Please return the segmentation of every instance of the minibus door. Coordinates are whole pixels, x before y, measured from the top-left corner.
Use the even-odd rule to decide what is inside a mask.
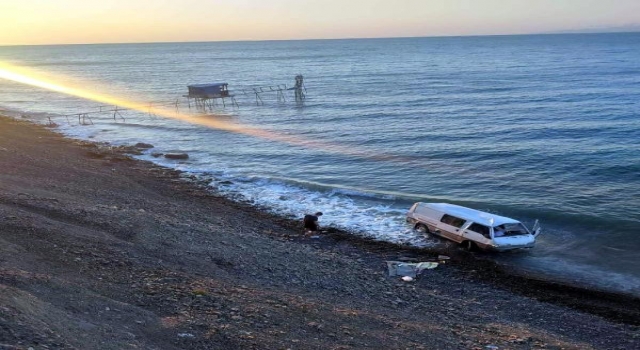
[[[532,231],[533,236],[536,237],[541,233],[541,227],[538,219],[537,218],[533,226]]]

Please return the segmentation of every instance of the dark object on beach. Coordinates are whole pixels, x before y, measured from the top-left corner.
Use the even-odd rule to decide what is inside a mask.
[[[134,145],[134,147],[142,149],[147,149],[154,148],[154,146],[150,144],[146,143],[143,143],[139,142]]]
[[[123,145],[121,146],[113,147],[112,149],[117,152],[124,153],[122,154],[142,155],[142,151],[134,146],[127,146]]]
[[[48,116],[48,123],[44,126],[54,128],[58,126],[58,124],[52,121],[50,116],[49,118]]]
[[[170,159],[187,159],[189,158],[188,154],[184,153],[168,153],[164,155],[165,158]]]
[[[306,214],[303,219],[303,223],[304,227],[307,231],[319,231],[318,218],[324,214],[322,212],[318,212],[313,215],[309,214]]]
[[[151,156],[155,158],[156,158],[160,157],[164,155],[163,153],[155,152],[156,153],[151,153]]]

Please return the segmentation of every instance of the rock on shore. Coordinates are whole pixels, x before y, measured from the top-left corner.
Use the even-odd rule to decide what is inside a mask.
[[[165,156],[164,157],[168,159],[183,160],[190,158],[188,157],[190,156],[186,153],[167,153],[163,155]]]

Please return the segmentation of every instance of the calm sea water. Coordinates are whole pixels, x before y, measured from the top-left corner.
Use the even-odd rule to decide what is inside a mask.
[[[0,107],[12,115],[24,114],[41,122],[49,115],[67,135],[118,144],[154,143],[156,152],[181,151],[190,153],[190,161],[176,162],[145,156],[141,157],[212,179],[212,187],[236,199],[245,200],[285,216],[300,217],[307,212],[324,211],[321,223],[384,240],[421,246],[443,244],[438,240],[421,237],[407,226],[403,216],[413,201],[446,201],[514,217],[528,224],[539,218],[545,230],[534,250],[492,256],[502,263],[559,278],[640,295],[640,60],[640,34],[611,34],[249,42],[0,47],[0,59],[44,71],[107,84],[111,92],[124,96],[135,94],[151,101],[173,101],[185,94],[187,84],[225,81],[235,93],[240,108],[217,108],[210,118],[322,142],[321,146],[307,147],[221,131],[133,111],[121,112],[127,122],[114,122],[112,113],[91,114],[94,125],[82,126],[59,115],[97,110],[97,103],[0,80]],[[304,74],[308,97],[304,104],[295,103],[290,93],[282,104],[275,94],[263,94],[264,105],[256,106],[254,96],[239,93],[252,87],[280,84],[292,86],[295,74]]]

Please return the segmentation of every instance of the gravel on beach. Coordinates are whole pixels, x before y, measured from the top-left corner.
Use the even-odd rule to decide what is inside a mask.
[[[494,264],[458,250],[432,251],[404,248],[367,240],[334,230],[313,237],[306,235],[299,221],[277,217],[243,203],[233,202],[207,190],[202,182],[186,180],[179,172],[129,157],[130,149],[68,139],[42,126],[0,116],[0,349],[640,349],[640,300],[633,296],[613,294],[510,274]],[[410,281],[388,276],[386,260],[437,261],[442,253],[452,258]]]

